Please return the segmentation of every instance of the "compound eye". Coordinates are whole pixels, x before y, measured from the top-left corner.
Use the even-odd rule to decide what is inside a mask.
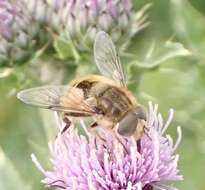
[[[138,117],[137,119],[136,114],[132,111],[133,112],[129,112],[119,123],[118,128],[118,133],[123,136],[129,136],[133,135],[136,130],[138,123]]]
[[[145,120],[146,122],[147,118],[147,114],[145,108],[141,106],[139,106],[135,108],[134,113],[135,113],[137,118],[140,119]]]

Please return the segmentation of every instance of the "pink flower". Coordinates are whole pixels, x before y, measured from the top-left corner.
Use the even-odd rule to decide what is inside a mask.
[[[182,180],[183,178],[178,172],[177,165],[179,157],[175,152],[181,140],[181,130],[179,126],[177,130],[178,137],[175,144],[169,135],[163,136],[173,117],[173,111],[171,108],[168,121],[164,124],[161,115],[157,113],[158,106],[150,103],[149,106],[147,125],[149,130],[144,134],[140,141],[136,142],[133,137],[119,137],[121,142],[117,141],[108,131],[101,129],[101,135],[105,140],[105,142],[94,136],[87,131],[83,121],[81,126],[85,129],[87,136],[79,135],[77,130],[72,127],[70,128],[69,132],[63,134],[59,133],[54,143],[50,143],[52,170],[48,171],[44,170],[33,154],[32,156],[32,160],[45,176],[43,183],[51,187],[57,187],[61,189],[93,190],[97,189],[104,190],[112,189],[121,190],[152,190],[155,188],[161,190],[175,190],[177,189],[165,183],[167,181],[173,181]],[[57,122],[61,129],[65,125],[60,121]]]

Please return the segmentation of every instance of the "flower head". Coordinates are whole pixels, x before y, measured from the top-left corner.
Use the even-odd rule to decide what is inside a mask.
[[[70,0],[72,1],[65,0],[57,1],[51,0],[50,3],[55,9],[55,14],[57,19],[58,17],[61,21],[61,27],[59,33],[65,34],[65,32],[68,33],[68,37],[72,38],[73,41],[78,49],[83,49],[90,43],[92,46],[96,34],[99,30],[103,30],[111,35],[115,41],[121,41],[125,37],[124,42],[128,40],[137,32],[143,28],[147,26],[145,11],[147,10],[150,5],[147,5],[139,11],[135,13],[132,7],[132,0],[87,0],[83,1],[79,0]]]
[[[51,171],[45,171],[39,163],[33,154],[32,158],[37,167],[42,171],[45,176],[43,183],[49,186],[57,187],[61,189],[76,189],[81,190],[94,189],[112,189],[121,190],[125,189],[130,190],[152,190],[153,188],[160,189],[173,190],[176,188],[164,184],[163,182],[166,181],[182,180],[182,176],[178,174],[177,164],[179,156],[175,155],[175,151],[181,139],[181,131],[179,127],[177,130],[178,134],[178,138],[175,144],[170,136],[164,136],[164,134],[173,117],[173,110],[171,110],[168,121],[164,124],[161,115],[157,113],[157,105],[153,106],[151,103],[149,106],[149,114],[147,124],[149,130],[146,132],[140,140],[136,142],[133,137],[119,137],[118,141],[107,130],[101,130],[101,136],[104,140],[98,138],[87,131],[83,123],[82,124],[83,128],[86,130],[87,136],[79,135],[76,129],[71,128],[68,133],[60,134],[57,137],[54,143],[50,145],[53,168]],[[60,127],[64,127],[62,122],[58,122]]]
[[[44,20],[41,19],[42,12],[37,8],[41,6],[39,1],[35,1],[31,0],[28,2],[25,0],[14,1],[10,0],[1,0],[0,3],[0,66],[11,66],[14,64],[21,64],[27,61],[41,48],[46,44],[47,40],[46,41],[48,34],[44,31],[46,17],[44,15]]]
[[[36,55],[36,52],[49,48],[53,51],[53,45],[56,49],[56,41],[60,40],[66,43],[67,46],[71,46],[71,52],[84,51],[89,51],[98,30],[103,30],[111,34],[115,41],[123,41],[123,43],[128,42],[133,35],[147,25],[146,18],[147,18],[144,14],[148,6],[145,7],[136,14],[132,9],[132,5],[131,0],[61,0],[20,0],[16,1],[10,0],[0,0],[0,66],[3,65],[9,66],[26,62]]]

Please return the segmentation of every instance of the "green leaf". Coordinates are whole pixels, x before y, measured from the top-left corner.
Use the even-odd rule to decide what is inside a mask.
[[[185,180],[177,184],[178,189],[188,189],[192,190],[197,189],[204,189],[204,186],[202,186],[204,183],[204,174],[203,167],[205,163],[204,160],[204,153],[201,151],[199,149],[196,143],[196,139],[186,136],[186,138],[183,138],[182,144],[180,146],[179,150],[180,159],[179,168],[184,177]],[[190,153],[190,149],[191,147],[191,151]]]
[[[14,166],[8,158],[7,158],[2,149],[0,149],[0,188],[3,190],[29,190],[31,189],[22,179],[18,172],[15,168]]]
[[[192,5],[192,6],[198,10],[203,14],[205,15],[205,8],[204,10],[205,5],[205,1],[203,0],[189,0],[189,1]]]
[[[179,57],[187,56],[191,55],[191,52],[184,47],[181,43],[175,42],[169,40],[162,44],[159,44],[157,48],[155,42],[154,44],[153,42],[148,51],[145,55],[144,59],[141,61],[133,61],[133,66],[134,64],[136,68],[137,67],[142,70],[152,70],[156,69],[164,63],[165,63],[170,59],[176,58]]]
[[[73,41],[67,41],[61,38],[56,38],[54,41],[53,45],[58,55],[58,58],[62,59],[73,58],[74,58],[77,63],[80,59],[80,54],[79,56],[78,52],[74,46],[72,42]]]
[[[205,18],[198,10],[191,6],[191,4],[186,0],[171,0],[171,13],[173,25],[173,28],[177,37],[181,39],[184,43],[186,43],[195,55],[200,58],[204,58],[205,44]]]
[[[136,94],[139,94],[139,87],[140,85],[143,72],[138,66],[137,67],[135,63],[137,62],[133,62],[129,64],[128,64],[127,68],[128,78],[128,86],[129,90],[130,90]]]

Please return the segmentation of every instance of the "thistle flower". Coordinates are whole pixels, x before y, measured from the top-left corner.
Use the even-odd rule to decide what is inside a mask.
[[[176,190],[174,187],[164,184],[165,181],[169,181],[182,180],[182,176],[178,174],[177,164],[179,157],[175,152],[181,140],[181,130],[179,126],[177,129],[178,137],[176,143],[174,144],[172,139],[169,135],[163,136],[173,117],[173,110],[170,111],[169,117],[167,122],[163,123],[161,115],[157,113],[158,105],[153,106],[150,102],[149,107],[147,126],[149,130],[144,134],[140,141],[136,142],[132,137],[119,137],[120,141],[115,139],[107,130],[101,130],[100,136],[105,140],[96,137],[87,131],[86,127],[82,122],[82,125],[87,134],[87,139],[84,135],[79,135],[76,129],[70,128],[69,132],[63,134],[59,133],[54,143],[50,143],[50,148],[52,156],[51,162],[54,168],[50,171],[44,170],[33,154],[32,156],[32,160],[45,176],[43,183],[50,187],[56,187],[60,189],[76,189],[81,190],[94,189],[113,189],[120,190],[124,189],[129,190],[151,190],[155,188],[161,190]],[[64,125],[61,121],[57,121],[60,128],[64,127]]]
[[[0,66],[4,65],[8,66],[12,66],[14,64],[21,64],[29,60],[33,56],[34,56],[37,50],[41,48],[46,45],[47,39],[48,34],[44,32],[46,30],[42,31],[44,27],[45,21],[45,16],[42,16],[42,10],[38,10],[41,8],[40,1],[35,1],[31,0],[28,2],[25,0],[14,1],[10,0],[0,0]]]
[[[73,42],[78,49],[84,49],[88,44],[92,45],[96,34],[100,29],[110,34],[116,42],[120,40],[122,44],[122,42],[129,41],[132,36],[137,32],[147,26],[148,22],[146,22],[147,16],[144,14],[150,5],[148,4],[139,11],[136,14],[133,9],[131,0],[87,0],[83,1],[79,0],[66,0],[58,1],[50,0],[50,4],[55,8],[55,12],[53,17],[61,20],[61,24],[64,29],[60,28],[59,33],[68,34],[67,37],[72,39]]]
[[[123,37],[126,37],[126,42],[138,31],[145,27],[148,24],[145,22],[147,17],[143,14],[149,6],[144,7],[142,10],[135,14],[132,8],[131,0],[87,0],[83,1],[79,0],[29,0],[0,0],[0,66],[5,65],[10,66],[14,64],[24,63],[34,57],[38,51],[48,47],[52,49],[52,43],[57,51],[65,51],[65,48],[59,50],[59,38],[73,51],[70,52],[76,52],[80,50],[89,50],[95,37],[96,32],[99,30],[104,30],[111,34],[116,41],[123,41]]]

